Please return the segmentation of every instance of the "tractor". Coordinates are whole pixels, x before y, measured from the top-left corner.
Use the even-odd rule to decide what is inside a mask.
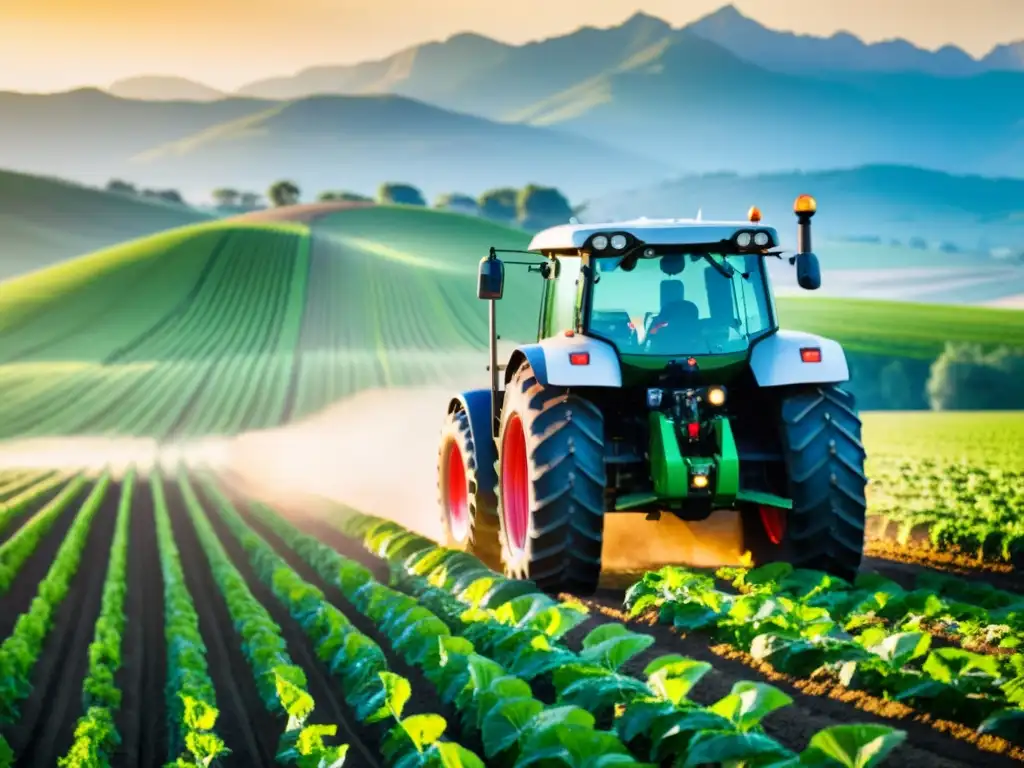
[[[537,341],[517,346],[499,366],[496,305],[504,293],[505,266],[494,247],[479,263],[477,298],[489,301],[489,387],[462,392],[450,399],[441,433],[438,460],[438,495],[445,545],[473,553],[511,578],[532,580],[542,591],[590,595],[599,587],[605,515],[634,513],[656,521],[664,513],[697,522],[724,508],[739,514],[744,548],[754,565],[780,561],[850,579],[859,571],[864,541],[866,481],[860,419],[853,395],[841,386],[851,378],[844,351],[838,342],[807,333],[780,330],[766,261],[778,258],[795,268],[798,286],[809,291],[821,287],[820,264],[811,247],[811,221],[818,204],[811,195],[796,198],[797,250],[788,256],[780,249],[777,229],[762,225],[760,210],[751,207],[746,221],[720,222],[680,219],[558,225],[535,234],[526,251],[538,261],[528,268],[542,279]]]

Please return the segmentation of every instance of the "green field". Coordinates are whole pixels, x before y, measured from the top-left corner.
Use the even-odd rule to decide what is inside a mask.
[[[867,469],[870,480],[869,530],[874,538],[905,548],[911,546],[930,552],[959,557],[963,563],[1017,563],[1024,555],[1024,413],[872,413],[865,418],[865,437],[870,454]]]
[[[340,398],[366,388],[450,381],[481,367],[486,339],[486,306],[475,298],[475,267],[489,246],[524,248],[528,235],[475,218],[417,208],[373,207],[333,212],[310,225],[284,221],[220,221],[175,229],[98,252],[3,283],[0,299],[0,382],[9,394],[0,405],[0,435],[111,433],[163,437],[235,432],[265,427],[312,413]],[[1024,313],[847,300],[779,299],[780,318],[785,327],[823,333],[852,349],[925,358],[936,356],[947,339],[1024,346]],[[508,265],[506,298],[499,307],[499,330],[507,340],[534,335],[539,284],[523,267]]]
[[[0,170],[0,231],[3,235],[0,245],[0,279],[28,272],[102,248],[171,228],[209,220],[209,215],[194,209],[85,187],[60,180]]]

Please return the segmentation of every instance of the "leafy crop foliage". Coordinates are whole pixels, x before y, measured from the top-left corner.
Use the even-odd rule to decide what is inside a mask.
[[[902,732],[882,726],[842,726],[817,733],[802,753],[796,754],[765,733],[761,720],[793,701],[786,693],[766,683],[739,681],[727,696],[704,708],[689,699],[687,694],[712,668],[710,664],[670,653],[647,662],[642,679],[624,672],[626,664],[653,645],[654,638],[617,623],[603,623],[585,634],[579,651],[572,651],[563,640],[587,618],[585,611],[539,592],[530,582],[506,580],[469,555],[445,549],[394,524],[364,515],[348,514],[343,528],[393,564],[393,579],[399,590],[376,584],[364,574],[354,598],[371,617],[376,613],[392,624],[400,639],[427,632],[441,637],[437,660],[429,646],[411,644],[409,652],[423,664],[443,699],[457,706],[465,724],[478,728],[489,765],[531,765],[558,766],[664,764],[695,767],[710,764],[797,766],[877,765],[906,737]],[[327,571],[339,573],[339,584],[359,585],[359,566],[331,560],[306,536],[282,533],[301,554]],[[596,754],[606,755],[606,763],[588,762]]]
[[[232,433],[277,425],[312,413],[340,398],[371,387],[452,382],[480,372],[487,333],[486,304],[475,299],[476,266],[489,247],[524,248],[529,235],[479,218],[409,206],[351,208],[307,223],[220,221],[176,229],[114,247],[3,283],[0,299],[0,437],[108,433],[169,438]],[[905,355],[928,360],[938,355],[946,341],[1024,347],[1024,325],[1017,313],[982,309],[931,310],[927,306],[801,298],[778,300],[781,320],[788,327],[826,333],[855,351]],[[533,339],[541,287],[539,276],[511,263],[506,270],[506,294],[498,309],[501,336],[508,341]]]

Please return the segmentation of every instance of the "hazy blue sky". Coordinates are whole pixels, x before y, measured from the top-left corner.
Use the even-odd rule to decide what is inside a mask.
[[[351,62],[384,55],[424,39],[442,39],[458,31],[471,30],[513,43],[565,32],[585,24],[604,26],[615,24],[641,9],[679,26],[721,6],[722,0],[400,0],[34,0],[3,0],[0,4],[0,89],[53,90],[88,84],[106,84],[118,78],[145,73],[179,74],[228,89],[264,76],[288,73],[315,64]],[[1024,39],[1024,0],[777,0],[735,0],[737,8],[770,26],[814,34],[830,34],[842,28],[872,41],[900,36],[932,49],[952,41],[974,54],[984,54],[996,43]]]

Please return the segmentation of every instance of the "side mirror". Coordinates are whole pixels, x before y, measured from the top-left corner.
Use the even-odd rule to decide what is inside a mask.
[[[807,290],[817,290],[821,285],[821,276],[819,260],[814,253],[809,252],[805,253],[800,253],[796,255],[796,266],[797,280],[800,287]]]
[[[499,300],[503,297],[504,267],[503,262],[492,254],[480,260],[478,272],[478,284],[477,293],[479,299],[490,300]]]

